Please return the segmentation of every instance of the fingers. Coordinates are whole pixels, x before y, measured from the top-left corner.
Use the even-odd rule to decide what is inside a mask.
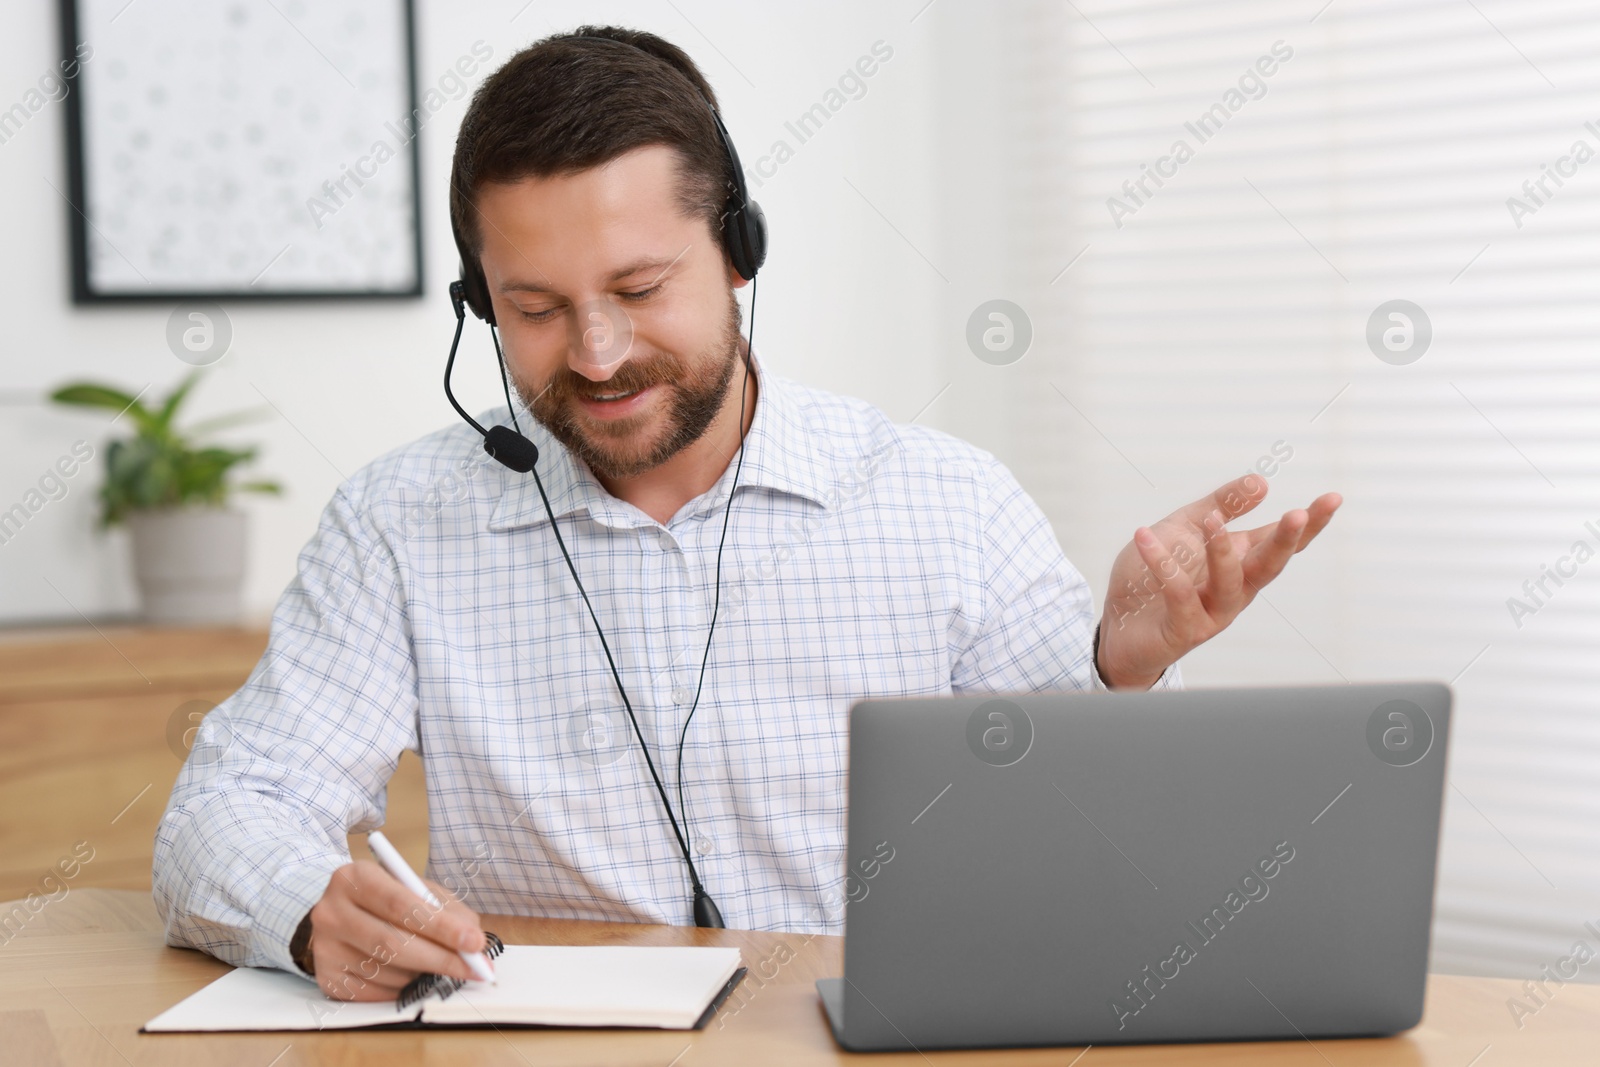
[[[483,931],[479,915],[469,907],[449,888],[430,879],[424,879],[425,884],[431,889],[435,897],[445,905],[438,919],[444,925],[443,929],[454,932],[453,941],[448,933],[441,943],[454,946],[457,951],[484,952],[487,947],[487,939]],[[494,970],[494,960],[486,960],[490,970]]]
[[[313,967],[319,988],[331,999],[346,1001],[373,1001],[393,998],[419,972],[394,965],[398,944],[415,936],[380,921],[358,907],[337,875],[322,898],[311,912],[313,931],[311,945]]]
[[[486,942],[477,916],[436,883],[430,886],[443,907],[436,907],[419,898],[375,863],[363,861],[354,865],[359,867],[357,901],[363,909],[396,926],[428,939],[452,951],[482,951]]]
[[[1308,508],[1309,520],[1301,534],[1295,552],[1303,550],[1328,524],[1336,511],[1342,503],[1342,496],[1334,491],[1317,497]]]
[[[1297,509],[1285,514],[1273,527],[1270,537],[1253,547],[1243,561],[1243,576],[1254,588],[1259,589],[1277,577],[1300,546],[1301,538],[1309,520],[1308,511]]]
[[[1153,530],[1147,527],[1140,527],[1135,531],[1133,542],[1142,560],[1158,578],[1169,621],[1180,632],[1189,633],[1197,629],[1202,609],[1192,581],[1182,567],[1172,557]]]
[[[1225,484],[1210,494],[1181,508],[1175,515],[1179,515],[1197,527],[1202,525],[1206,517],[1214,511],[1221,511],[1225,523],[1252,510],[1267,494],[1267,480],[1251,472]]]
[[[444,906],[441,916],[441,920],[449,924],[449,928],[457,931],[457,938],[462,930],[468,931],[474,939],[473,945],[465,951],[482,951],[484,947],[484,939],[478,914],[469,907],[448,887],[430,879],[424,879],[425,883]]]
[[[1311,518],[1302,534],[1295,551],[1303,550],[1328,524],[1336,510],[1342,505],[1342,496],[1334,491],[1317,497],[1306,510]],[[1244,532],[1252,548],[1271,537],[1276,531],[1278,523],[1274,522]]]
[[[312,950],[318,984],[329,997],[342,1000],[378,1000],[392,997],[419,973],[429,972],[467,979],[474,977],[459,951],[482,951],[485,940],[477,915],[435,882],[428,885],[441,904],[435,906],[416,896],[374,862],[358,860],[336,871],[321,899],[312,910]]]
[[[318,967],[316,978],[319,987],[325,996],[332,1000],[355,1002],[395,1002],[407,985],[418,976],[418,972],[403,972],[393,968],[376,966],[370,958],[343,945],[316,952]]]
[[[355,951],[371,957],[384,966],[415,973],[428,972],[460,978],[472,978],[470,969],[457,952],[403,927],[399,927],[359,908],[354,908],[342,918],[337,937]]]
[[[1220,512],[1213,511],[1203,523],[1206,539],[1207,574],[1204,586],[1198,595],[1207,614],[1225,625],[1244,607],[1242,564],[1232,537],[1226,530]]]
[[[1330,492],[1317,497],[1307,509],[1298,509],[1288,512],[1278,521],[1247,531],[1246,537],[1249,550],[1244,559],[1243,567],[1245,582],[1258,589],[1274,579],[1285,567],[1289,557],[1307,547],[1326,526],[1342,503],[1341,494]]]
[[[405,986],[420,973],[385,964],[383,953],[363,950],[339,940],[327,940],[313,936],[312,946],[316,980],[323,993],[331,999],[346,1001],[366,1001],[393,1000]]]

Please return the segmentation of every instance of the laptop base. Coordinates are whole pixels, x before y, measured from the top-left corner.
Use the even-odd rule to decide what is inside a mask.
[[[835,1040],[842,1048],[849,1048],[844,1036],[843,1016],[844,1012],[844,978],[818,979],[815,984]]]

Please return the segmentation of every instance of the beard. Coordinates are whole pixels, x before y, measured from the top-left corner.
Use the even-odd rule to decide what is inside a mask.
[[[676,354],[660,351],[627,358],[605,382],[594,382],[563,365],[536,394],[521,381],[514,379],[515,389],[534,418],[558,441],[602,479],[623,479],[638,476],[666,462],[703,436],[724,404],[739,357],[741,310],[730,292],[720,335],[688,364]],[[667,394],[664,430],[647,437],[649,421],[658,417],[653,410],[618,420],[592,420],[582,410],[578,397],[604,393],[634,392],[652,386],[661,386]]]

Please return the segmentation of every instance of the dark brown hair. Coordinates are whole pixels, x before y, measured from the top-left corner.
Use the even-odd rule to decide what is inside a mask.
[[[584,26],[574,31],[545,38],[516,53],[475,91],[459,131],[452,166],[450,204],[452,224],[469,254],[475,257],[483,246],[474,198],[485,183],[568,175],[599,166],[639,146],[666,145],[679,153],[678,205],[686,216],[704,218],[718,238],[733,176],[730,163],[711,114],[717,98],[688,54],[655,34],[616,27]],[[622,43],[586,39],[597,36]]]

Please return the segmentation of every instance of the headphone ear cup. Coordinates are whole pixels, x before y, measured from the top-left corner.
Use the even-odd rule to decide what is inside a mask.
[[[480,265],[463,263],[461,274],[465,302],[477,317],[491,325],[495,325],[494,313],[487,289],[486,279]]]
[[[767,222],[763,210],[755,200],[748,200],[744,214],[744,227],[747,233],[746,241],[749,251],[749,259],[750,271],[745,277],[753,279],[757,271],[763,266],[767,253]]]
[[[736,208],[729,212],[724,242],[735,270],[743,279],[752,280],[764,262],[766,255],[767,227],[764,213],[757,202],[748,199],[743,208]]]

